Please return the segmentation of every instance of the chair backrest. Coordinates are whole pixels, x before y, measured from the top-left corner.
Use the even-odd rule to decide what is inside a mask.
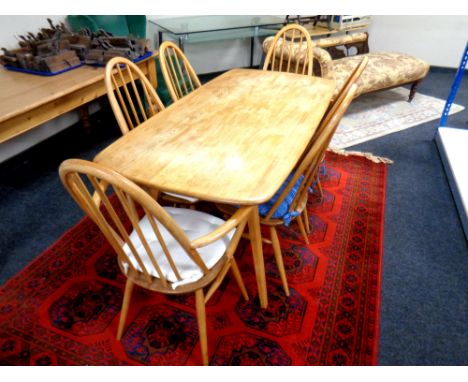
[[[312,76],[313,64],[313,43],[308,32],[303,26],[296,24],[289,24],[282,28],[275,36],[268,50],[264,63],[263,70],[280,71],[284,71]]]
[[[172,100],[175,102],[197,88],[201,86],[201,84],[193,68],[180,48],[175,44],[169,41],[164,41],[159,48],[159,58],[163,75]]]
[[[161,270],[161,263],[169,264],[175,276],[180,280],[181,270],[169,251],[162,233],[162,228],[172,236],[201,271],[205,275],[210,271],[197,250],[230,231],[237,226],[242,225],[231,240],[231,244],[240,238],[251,210],[238,211],[238,216],[232,218],[223,226],[224,230],[218,228],[212,238],[203,240],[199,238],[192,242],[176,222],[153,198],[137,185],[118,173],[93,162],[77,159],[70,159],[63,162],[59,169],[60,177],[65,187],[77,203],[98,226],[117,254],[121,264],[128,266],[127,277],[130,274],[143,276],[149,284],[160,283],[161,288],[169,288],[171,283]],[[146,216],[152,229],[151,235],[159,241],[158,257],[153,251],[154,245],[150,246],[139,224],[141,215]],[[150,260],[150,266],[142,257],[137,248],[144,249],[147,256]],[[139,240],[131,240],[129,232],[133,230],[137,235]],[[130,251],[138,266],[128,256]],[[235,252],[229,246],[226,252]],[[124,246],[128,246],[129,251],[123,250]],[[109,197],[113,190],[115,196]],[[241,211],[243,218],[239,219]],[[154,278],[155,273],[160,277]]]
[[[344,114],[352,101],[357,90],[357,85],[353,84],[340,102],[335,111],[326,124],[318,133],[314,134],[312,140],[312,144],[308,145],[308,148],[296,167],[286,186],[281,193],[264,219],[270,219],[276,210],[287,196],[293,187],[300,181],[300,184],[294,197],[290,205],[289,212],[301,212],[306,206],[309,190],[315,180],[323,156]]]
[[[368,57],[364,56],[360,62],[354,69],[341,88],[335,99],[331,104],[320,124],[319,128],[315,134],[319,134],[322,129],[328,124],[329,120],[333,116],[343,100],[349,92],[352,85],[357,83],[366,67],[368,63]]]
[[[108,98],[119,126],[123,134],[125,134],[145,121],[150,117],[165,108],[155,90],[140,68],[128,59],[121,57],[114,57],[107,63],[105,71],[105,82]]]
[[[355,68],[341,88],[334,102],[331,103],[313,137],[309,143],[307,148],[301,158],[302,161],[318,138],[329,125],[331,120],[336,114],[340,108],[345,98],[349,95],[351,87],[354,85],[358,88],[357,82],[361,76],[368,62],[368,58],[366,55]],[[318,172],[318,167],[325,157],[325,153],[327,146],[322,151],[318,159],[318,165],[316,169],[316,173],[312,175],[314,180]],[[356,94],[357,90],[353,94],[353,98]],[[331,135],[330,140],[331,142],[332,137]],[[335,129],[338,127],[338,124]]]

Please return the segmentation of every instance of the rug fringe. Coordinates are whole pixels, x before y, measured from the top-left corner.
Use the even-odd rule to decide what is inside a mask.
[[[380,163],[391,164],[395,163],[390,159],[385,157],[376,156],[373,154],[369,152],[349,151],[343,149],[331,147],[330,146],[327,150],[331,152],[339,155],[348,156],[357,156],[364,157],[369,160],[375,163]]]

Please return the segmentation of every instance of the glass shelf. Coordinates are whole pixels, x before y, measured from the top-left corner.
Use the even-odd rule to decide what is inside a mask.
[[[192,17],[183,17],[153,20],[149,20],[150,23],[155,25],[165,32],[178,36],[182,35],[221,31],[244,29],[253,31],[256,27],[279,26],[284,23],[284,18],[276,16],[194,16]]]
[[[263,37],[273,35],[278,31],[275,29],[260,29],[254,30],[254,28],[246,29],[226,30],[206,32],[183,35],[182,37],[184,42],[193,43],[198,43],[216,41],[237,39],[257,37]]]
[[[285,21],[283,17],[275,16],[219,16],[197,16],[170,18],[154,19],[149,19],[149,23],[157,28],[159,46],[164,40],[164,33],[172,40],[177,40],[179,46],[183,51],[185,43],[200,43],[218,41],[241,39],[250,39],[250,68],[253,64],[254,48],[256,38],[274,35],[283,25]]]

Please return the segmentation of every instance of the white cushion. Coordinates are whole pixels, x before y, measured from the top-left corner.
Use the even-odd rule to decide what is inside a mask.
[[[147,241],[159,267],[167,280],[172,283],[172,288],[194,282],[202,278],[203,274],[201,270],[169,232],[165,228],[162,224],[158,223],[158,227],[182,279],[178,281],[176,276],[171,268],[147,217],[145,216],[140,220],[139,225]],[[168,207],[164,207],[188,237],[191,241],[209,233],[224,223],[224,220],[203,212],[189,209]],[[235,228],[226,235],[220,239],[202,248],[197,249],[200,255],[209,270],[214,267],[224,254],[235,232]],[[138,252],[145,267],[152,276],[159,278],[158,274],[140,240],[137,233],[134,230],[130,235],[130,239]],[[122,248],[135,268],[140,271],[142,271],[129,247],[127,243]],[[127,271],[128,265],[125,270]]]

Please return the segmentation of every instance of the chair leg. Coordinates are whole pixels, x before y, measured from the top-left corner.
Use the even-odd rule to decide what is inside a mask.
[[[310,230],[309,219],[307,211],[306,207],[305,209],[304,207],[303,214],[305,225],[305,229],[308,235],[309,233],[310,235]]]
[[[160,191],[157,189],[151,188],[148,190],[150,195],[154,200],[158,201],[160,195]]]
[[[322,201],[323,197],[323,191],[320,180],[317,177],[317,181],[316,186],[318,190],[319,194],[319,197]]]
[[[279,241],[276,230],[274,226],[270,226],[270,232],[273,249],[274,254],[279,273],[282,283],[285,294],[288,296],[290,295],[284,265]]]
[[[308,236],[306,232],[302,218],[302,215],[298,215],[300,216],[297,216],[297,219],[300,231],[304,238],[305,243],[308,244],[309,244]]]
[[[198,326],[200,343],[201,349],[202,361],[204,366],[208,366],[208,348],[207,341],[206,318],[205,305],[204,298],[204,294],[203,289],[198,289],[200,290],[195,291],[196,307]]]
[[[249,299],[248,294],[243,281],[242,276],[239,270],[236,262],[234,258],[233,257],[231,266],[231,270],[238,285],[245,300],[248,301]]]
[[[131,296],[133,289],[134,284],[131,280],[127,278],[124,295],[121,311],[118,330],[117,336],[117,340],[120,341],[124,331],[125,323],[127,317],[128,309],[130,304]]]

